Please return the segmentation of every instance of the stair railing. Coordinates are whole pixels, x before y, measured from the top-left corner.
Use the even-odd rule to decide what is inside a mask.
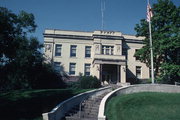
[[[79,118],[81,118],[82,105],[83,103],[89,96],[86,96],[81,102],[79,106]]]

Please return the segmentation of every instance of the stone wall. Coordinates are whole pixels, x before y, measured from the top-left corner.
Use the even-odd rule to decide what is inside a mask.
[[[100,104],[98,116],[98,120],[106,120],[106,116],[104,115],[106,103],[114,96],[118,96],[120,95],[133,93],[144,92],[157,92],[174,93],[180,93],[180,86],[171,85],[159,84],[141,84],[137,85],[133,85],[119,88],[111,92],[105,96],[102,100]]]

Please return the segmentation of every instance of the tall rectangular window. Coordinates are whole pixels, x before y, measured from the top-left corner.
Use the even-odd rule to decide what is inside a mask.
[[[56,44],[55,47],[55,56],[61,56],[61,52],[62,46],[61,44]]]
[[[135,57],[136,60],[139,60],[139,57]],[[135,49],[135,54],[138,50],[140,49]]]
[[[90,64],[85,64],[85,67],[84,72],[85,76],[89,76],[90,74]]]
[[[58,62],[54,62],[54,69],[56,72],[60,72],[60,67],[61,69],[60,64],[62,63]]]
[[[91,46],[85,46],[85,57],[91,57]]]
[[[141,71],[142,73],[141,68],[141,66],[136,66],[136,76],[137,78],[141,78],[141,73],[142,75]]]
[[[78,46],[74,45],[71,45],[70,56],[71,57],[76,57],[76,47]]]
[[[69,74],[71,75],[75,75],[75,73],[76,63],[70,63],[69,70]]]

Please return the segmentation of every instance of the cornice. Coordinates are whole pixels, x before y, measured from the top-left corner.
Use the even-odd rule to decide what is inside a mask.
[[[43,33],[44,37],[51,38],[61,38],[72,39],[76,39],[80,40],[78,39],[93,40],[95,38],[105,39],[116,40],[120,40],[125,39],[121,36],[117,36],[103,35],[98,35],[94,34],[93,36],[89,36],[75,35],[71,35],[57,34],[50,34],[44,33],[44,35]]]
[[[44,37],[49,38],[55,38],[70,39],[85,40],[93,40],[97,38],[97,39],[101,39],[116,40],[122,40],[128,43],[134,43],[143,44],[143,41],[142,40],[132,39],[126,39],[122,36],[118,36],[104,35],[93,34],[92,36],[75,35],[71,35],[59,34],[50,34],[44,33],[44,35],[43,33]]]
[[[93,38],[106,39],[117,40],[121,40],[125,38],[122,36],[118,36],[104,35],[99,35],[95,34],[94,33]]]
[[[93,40],[93,37],[91,36],[87,36],[75,35],[71,35],[57,34],[44,34],[43,33],[44,37],[51,38],[58,38],[71,39],[85,40]]]

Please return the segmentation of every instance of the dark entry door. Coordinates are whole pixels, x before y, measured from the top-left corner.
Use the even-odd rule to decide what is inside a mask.
[[[117,83],[117,65],[107,64],[103,64],[102,67],[102,81],[104,82],[105,81],[111,84],[113,83]]]

